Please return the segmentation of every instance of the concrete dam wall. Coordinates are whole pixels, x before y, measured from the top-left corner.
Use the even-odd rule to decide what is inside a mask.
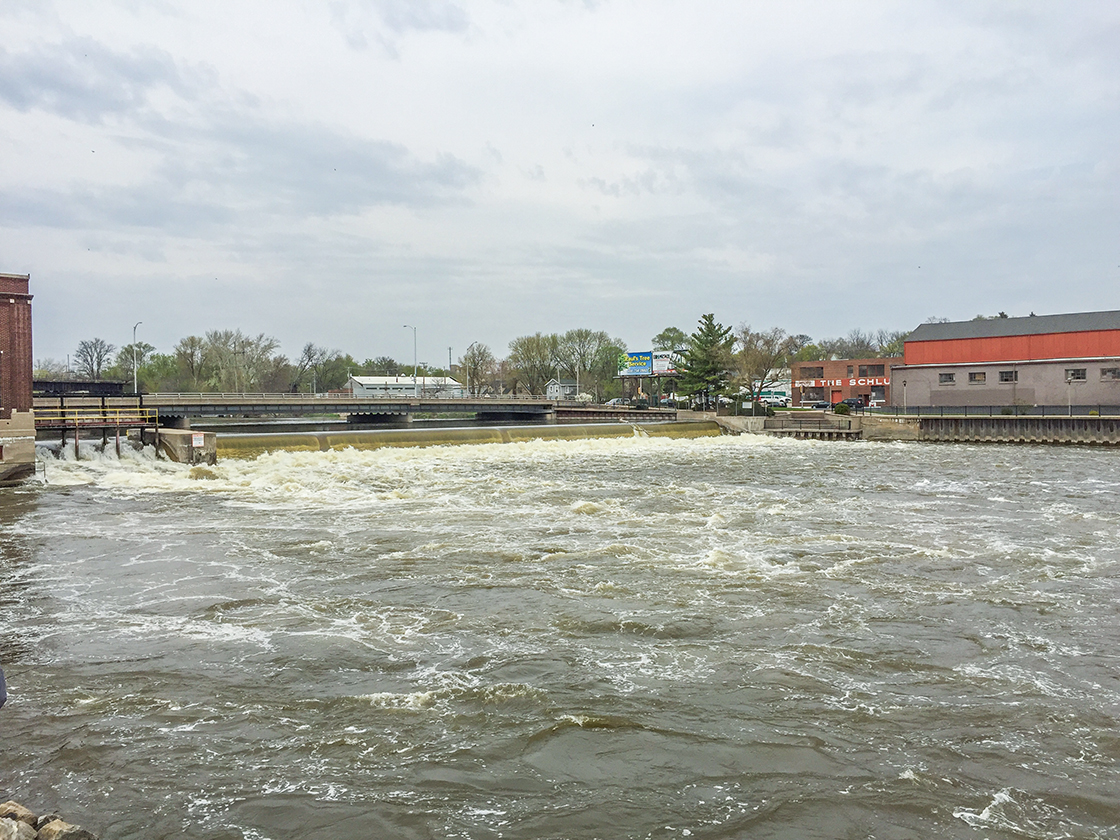
[[[217,439],[217,454],[219,458],[252,458],[271,451],[326,451],[350,448],[362,450],[386,447],[405,447],[519,442],[537,440],[577,440],[581,439],[642,436],[680,438],[715,436],[724,433],[714,421],[702,422],[686,422],[506,427],[487,427],[420,429],[391,429],[383,430],[231,435],[219,435]]]

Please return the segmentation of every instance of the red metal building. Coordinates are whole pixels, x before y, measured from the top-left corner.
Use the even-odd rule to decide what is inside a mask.
[[[905,388],[905,402],[912,406],[1027,405],[1120,405],[1120,311],[1097,312],[922,324],[905,341],[904,364],[893,369],[894,380]]]

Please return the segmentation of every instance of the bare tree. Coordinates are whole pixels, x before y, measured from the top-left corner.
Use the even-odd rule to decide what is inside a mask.
[[[75,361],[79,375],[98,382],[106,365],[115,349],[114,345],[110,344],[99,338],[80,341],[75,354]]]
[[[748,394],[751,402],[757,401],[760,392],[777,383],[781,371],[789,365],[790,357],[800,337],[790,337],[780,327],[761,332],[755,332],[746,324],[741,324],[736,334],[734,358],[736,382],[741,392]]]
[[[258,389],[266,373],[270,373],[274,367],[273,351],[277,349],[278,341],[261,333],[255,337],[246,336],[240,330],[214,331],[206,332],[205,341],[210,384],[222,391],[249,391]]]
[[[480,394],[485,383],[492,377],[495,364],[495,357],[488,346],[478,342],[471,344],[459,361],[459,365],[464,372],[468,393],[472,396]]]
[[[184,380],[191,390],[199,390],[205,377],[204,365],[206,360],[206,343],[203,338],[196,336],[189,336],[179,340],[174,349],[176,361]]]
[[[324,370],[327,364],[341,356],[339,350],[331,351],[308,342],[304,347],[299,358],[294,365],[291,380],[291,388],[294,392],[306,380],[307,374],[311,373],[311,384],[316,391],[325,384]]]
[[[532,394],[543,394],[547,381],[556,372],[557,362],[557,335],[544,335],[538,332],[534,335],[516,338],[510,342],[509,363],[514,372],[516,383]]]
[[[895,331],[881,330],[877,332],[875,337],[878,348],[878,355],[884,357],[903,357],[904,343],[910,332],[909,330]]]
[[[33,369],[33,375],[35,379],[45,379],[52,380],[63,379],[68,376],[69,371],[65,362],[49,358],[36,360]]]
[[[610,362],[607,366],[610,378],[617,374],[617,364],[620,342],[611,339],[606,331],[595,331],[588,329],[573,329],[556,338],[556,359],[562,370],[574,378],[580,388],[598,389],[604,368],[603,362],[605,356],[609,356]]]

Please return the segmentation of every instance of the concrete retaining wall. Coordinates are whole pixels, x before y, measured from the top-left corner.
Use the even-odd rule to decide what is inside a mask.
[[[1041,443],[1120,445],[1120,418],[1087,417],[940,417],[920,419],[921,440],[930,441]]]
[[[896,440],[920,440],[922,431],[919,418],[872,416],[852,417],[852,429],[860,429],[862,439],[867,440],[889,441]]]
[[[500,427],[472,427],[449,429],[372,430],[348,432],[313,432],[296,434],[222,435],[217,438],[217,455],[224,458],[252,458],[271,451],[325,451],[349,448],[365,450],[386,447],[403,447],[516,442],[538,440],[573,440],[599,438],[643,436],[681,438],[688,438],[721,435],[720,427],[713,421],[702,422],[682,422],[635,424],[606,424]]]
[[[9,419],[0,420],[0,484],[15,483],[35,474],[35,431],[33,415],[30,411],[13,411]]]

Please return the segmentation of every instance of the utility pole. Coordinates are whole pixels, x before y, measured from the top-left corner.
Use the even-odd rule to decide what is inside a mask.
[[[418,370],[417,357],[417,327],[410,325],[403,325],[403,327],[412,329],[414,338],[414,372],[413,376],[414,384],[414,395],[417,399],[420,396],[419,391],[417,375]]]

